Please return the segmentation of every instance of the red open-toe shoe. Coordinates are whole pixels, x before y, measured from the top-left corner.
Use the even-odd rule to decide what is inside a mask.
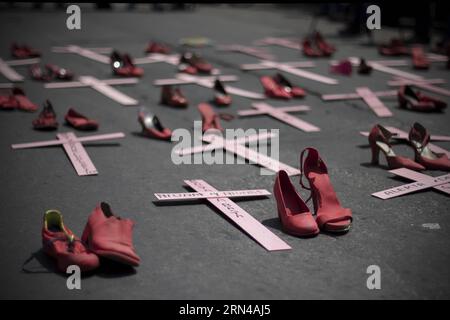
[[[268,76],[262,76],[260,79],[261,84],[263,85],[264,91],[266,96],[270,98],[284,99],[288,100],[292,98],[291,94],[285,90],[282,86],[278,85],[272,77]]]
[[[198,109],[201,114],[202,118],[202,131],[203,133],[209,130],[215,129],[216,130],[223,131],[223,129],[221,126],[220,122],[219,117],[214,111],[212,107],[207,103],[201,103],[198,105]]]
[[[300,171],[301,169],[300,185],[304,188],[311,191],[311,195],[316,215],[316,221],[320,229],[324,231],[337,233],[346,232],[350,229],[353,220],[351,210],[341,206],[330,180],[327,168],[316,149],[310,147],[305,149],[301,152],[300,161]],[[309,188],[303,185],[302,176],[306,176],[310,186]],[[303,161],[305,152],[308,152],[305,160]]]
[[[149,137],[162,140],[171,140],[172,131],[168,128],[164,128],[160,121],[158,117],[152,113],[145,107],[141,107],[138,116],[138,120],[142,127],[142,134]]]
[[[227,106],[231,104],[232,100],[231,96],[228,94],[224,86],[220,80],[216,78],[213,88],[215,92],[214,99],[214,103],[218,106]]]
[[[65,119],[67,123],[76,129],[81,130],[87,131],[92,130],[97,130],[98,128],[98,122],[94,120],[90,119],[76,111],[72,108],[70,108],[65,116]]]
[[[292,184],[288,175],[284,170],[280,170],[277,174],[273,188],[275,197],[277,204],[278,215],[280,219],[283,230],[287,233],[297,236],[304,236],[304,237],[317,235],[320,230],[313,216],[303,200],[302,200]]]

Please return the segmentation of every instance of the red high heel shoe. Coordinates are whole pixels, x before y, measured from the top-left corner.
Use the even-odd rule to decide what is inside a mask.
[[[332,45],[325,41],[325,40],[321,34],[320,33],[316,31],[314,34],[314,40],[318,49],[320,50],[323,56],[331,56],[336,50],[336,48]]]
[[[410,159],[401,156],[397,156],[393,150],[391,145],[389,141],[392,136],[392,133],[377,123],[371,130],[368,138],[372,153],[372,165],[379,165],[379,154],[380,150],[384,153],[389,169],[406,168],[417,171],[425,170],[425,167],[418,163]]]
[[[232,100],[231,96],[228,94],[224,86],[220,80],[216,78],[214,85],[214,89],[215,93],[214,98],[214,103],[219,106],[227,106],[231,104]]]
[[[328,171],[326,166],[316,149],[310,147],[305,149],[301,152],[300,161],[300,167],[301,173],[300,180],[300,184],[304,189],[311,190],[311,197],[313,200],[314,209],[316,214],[316,221],[320,229],[325,231],[338,233],[347,232],[351,227],[353,218],[351,210],[341,206],[328,175]],[[310,188],[304,186],[302,180],[304,174],[308,180]],[[305,152],[308,152],[305,160],[303,161]]]
[[[124,77],[142,77],[144,73],[143,69],[135,66],[130,56],[127,54],[121,55],[118,51],[113,51],[110,57],[110,61],[113,73],[113,74]]]
[[[170,49],[169,47],[161,43],[154,42],[150,42],[147,47],[145,51],[147,53],[154,53],[165,54],[169,54],[171,50]]]
[[[421,69],[425,70],[429,68],[430,64],[430,63],[424,52],[422,47],[413,47],[411,51],[413,63],[413,65],[415,69]]]
[[[432,151],[428,146],[430,136],[426,128],[425,128],[420,124],[416,122],[411,128],[409,132],[409,142],[410,146],[414,149],[416,162],[422,164],[426,169],[435,170],[450,171],[450,161],[446,154],[438,154]]]
[[[201,114],[202,118],[202,131],[203,133],[209,130],[215,129],[216,130],[223,131],[223,127],[222,129],[219,119],[219,117],[214,111],[210,104],[205,103],[201,103],[198,105],[198,109]]]
[[[319,57],[323,56],[322,52],[317,49],[313,47],[311,40],[307,38],[302,43],[302,50],[304,55],[310,57]]]
[[[213,68],[211,64],[209,63],[203,58],[196,54],[190,52],[186,52],[181,56],[180,60],[180,64],[186,64],[196,69],[198,72],[203,73],[211,73],[211,72]]]
[[[58,123],[56,120],[56,114],[49,100],[46,100],[44,104],[43,109],[39,115],[38,118],[33,120],[32,122],[34,129],[39,130],[56,130],[58,127]]]
[[[157,116],[152,113],[145,107],[141,107],[138,114],[138,120],[142,127],[142,131],[143,135],[157,139],[164,140],[171,140],[172,131],[168,128],[164,128],[161,123]]]
[[[292,184],[288,175],[284,170],[280,170],[277,174],[273,188],[275,197],[277,204],[278,215],[280,219],[283,230],[287,233],[297,236],[313,236],[318,234],[320,230],[313,216],[303,200],[302,200]]]
[[[53,78],[55,78],[59,80],[62,80],[69,81],[73,79],[74,75],[70,70],[63,68],[53,64],[46,64],[45,66],[48,71],[49,75]]]
[[[293,85],[288,79],[278,72],[273,78],[273,80],[287,92],[291,95],[292,98],[302,98],[306,95],[305,91],[301,88]]]
[[[81,130],[87,131],[92,130],[97,130],[98,128],[98,122],[94,120],[90,119],[74,110],[73,108],[70,108],[65,116],[65,119],[67,123],[76,129]]]
[[[160,103],[166,105],[171,106],[177,108],[186,108],[188,105],[188,101],[179,88],[174,89],[173,91],[172,86],[168,85],[162,87],[161,92],[161,98]]]
[[[288,100],[291,99],[291,94],[288,92],[282,87],[277,84],[274,79],[268,76],[261,76],[260,81],[263,86],[265,93],[266,96],[270,98],[284,99]]]
[[[448,105],[444,101],[428,96],[424,95],[419,92],[415,92],[410,86],[406,85],[399,88],[397,96],[400,107],[406,109],[423,112],[431,112],[440,111],[444,109]]]

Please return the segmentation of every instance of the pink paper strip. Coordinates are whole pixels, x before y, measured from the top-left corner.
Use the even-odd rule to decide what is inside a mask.
[[[64,141],[63,147],[72,163],[76,171],[79,176],[96,175],[98,174],[98,172],[88,155],[82,144],[80,142],[76,142],[77,137],[73,133],[69,132],[67,133],[58,133],[57,135],[58,139],[60,139]]]
[[[361,96],[366,103],[378,117],[389,117],[393,116],[392,112],[387,108],[371,90],[367,87],[357,87],[356,90],[357,94]]]
[[[258,197],[267,196],[271,194],[270,192],[264,189],[255,189],[253,190],[236,190],[228,191],[206,192],[201,192],[179,193],[156,193],[154,194],[158,201],[170,201],[191,200],[195,199],[218,198],[237,198]]]
[[[276,110],[283,112],[300,112],[309,111],[312,109],[308,106],[290,106],[286,107],[277,107]],[[244,116],[263,115],[268,113],[264,110],[255,110],[250,109],[246,110],[239,110],[238,113],[239,116]]]
[[[213,205],[235,223],[251,237],[266,249],[269,251],[284,250],[290,250],[291,248],[289,245],[274,234],[247,212],[240,207],[235,203],[229,199],[225,198],[208,198],[207,201]],[[185,180],[184,182],[193,189],[198,192],[217,192],[217,190],[203,180]]]
[[[79,81],[90,86],[94,89],[115,101],[121,104],[127,106],[132,105],[136,105],[140,102],[124,94],[112,87],[104,83],[96,78],[89,76],[80,76]]]
[[[442,179],[439,177],[432,177],[412,170],[404,168],[402,168],[398,169],[390,170],[389,172],[393,173],[396,175],[412,180],[425,182],[433,184],[440,181]],[[435,189],[441,191],[445,193],[450,194],[450,183],[445,183],[438,185],[432,187]]]
[[[361,99],[360,95],[356,93],[345,93],[343,94],[326,94],[321,96],[322,100],[327,101],[342,100]],[[371,92],[374,94],[378,97],[385,97],[396,96],[398,91],[394,90],[390,90],[388,91],[383,91]]]
[[[32,58],[28,59],[22,59],[5,61],[6,64],[10,66],[19,66],[26,65],[35,64],[40,62],[40,58]]]
[[[4,60],[0,58],[0,73],[1,73],[9,80],[13,82],[20,82],[24,80],[24,77],[19,74],[7,64]]]

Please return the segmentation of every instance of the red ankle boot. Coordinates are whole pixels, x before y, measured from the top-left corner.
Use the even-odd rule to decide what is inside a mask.
[[[312,148],[305,148],[302,152],[300,158],[300,168],[301,172],[300,183],[303,188],[310,190],[316,215],[316,221],[320,229],[329,232],[346,232],[350,229],[352,221],[352,213],[350,209],[341,206],[336,194],[329,178],[327,168],[316,149]],[[302,181],[303,175],[308,179],[310,188],[304,186]],[[308,153],[305,160],[303,158],[306,151]]]
[[[132,233],[134,222],[129,219],[123,219],[113,214],[108,203],[101,202],[94,210],[89,217],[82,236],[82,241],[87,245],[90,250],[99,256],[113,260],[127,265],[138,266],[140,262],[140,258],[136,253],[133,244]]]
[[[283,230],[287,233],[297,236],[312,236],[317,235],[320,231],[314,218],[304,201],[302,200],[292,184],[288,175],[284,170],[280,170],[277,174],[273,190],[274,190],[274,195],[277,203],[278,215],[280,219]]]

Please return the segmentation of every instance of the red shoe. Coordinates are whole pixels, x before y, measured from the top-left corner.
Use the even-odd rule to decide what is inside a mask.
[[[111,62],[111,66],[113,71],[113,74],[124,77],[142,77],[144,73],[143,69],[135,66],[130,56],[127,54],[122,55],[116,51],[113,51],[110,58]]]
[[[215,91],[214,102],[217,106],[227,106],[231,104],[232,100],[231,96],[227,93],[225,88],[221,81],[218,79],[216,79],[213,87]]]
[[[380,149],[385,155],[389,169],[406,168],[417,171],[425,170],[425,167],[418,163],[410,159],[401,156],[397,156],[393,150],[391,145],[389,141],[393,134],[390,132],[381,125],[377,124],[371,130],[368,138],[372,153],[372,164],[377,165],[379,164],[379,153]]]
[[[352,73],[352,66],[351,62],[347,60],[342,60],[344,61],[340,61],[338,64],[330,66],[330,72],[338,74],[341,74],[346,76],[350,76]]]
[[[284,99],[288,100],[292,98],[291,94],[288,92],[282,87],[276,83],[274,79],[268,76],[261,76],[260,81],[263,86],[265,93],[266,96],[270,98]]]
[[[331,56],[336,50],[336,48],[332,45],[325,41],[325,40],[321,34],[319,32],[315,32],[314,36],[314,40],[317,47],[319,49],[323,56]]]
[[[35,112],[38,108],[38,106],[31,102],[26,96],[23,90],[17,87],[14,87],[12,91],[13,97],[17,102],[17,108],[21,110],[31,112]]]
[[[133,244],[133,237],[132,235],[134,223],[131,219],[123,219],[113,214],[108,203],[101,202],[94,210],[89,217],[82,236],[82,240],[90,250],[99,256],[119,262],[127,265],[138,266],[140,262],[140,258],[136,253]]]
[[[68,81],[72,80],[74,76],[73,72],[67,69],[59,67],[59,66],[51,64],[46,64],[46,69],[47,69],[50,76],[59,80],[63,80]]]
[[[168,85],[162,87],[161,94],[161,98],[160,103],[166,105],[171,106],[177,108],[186,108],[188,105],[188,101],[179,88],[172,90],[172,86]]]
[[[163,44],[154,42],[150,42],[147,47],[145,51],[147,53],[154,53],[165,54],[169,54],[171,50],[170,49],[169,47]]]
[[[450,171],[450,161],[446,154],[438,154],[429,149],[428,145],[430,138],[430,136],[426,129],[420,124],[416,122],[410,130],[409,135],[409,142],[410,146],[414,149],[415,155],[415,160],[426,168],[426,169],[433,170]]]
[[[312,148],[305,148],[302,152],[300,158],[300,168],[301,172],[300,183],[303,188],[310,190],[316,215],[316,221],[320,229],[329,232],[346,232],[350,229],[352,222],[352,214],[351,210],[347,208],[343,208],[340,204],[336,194],[329,178],[327,168],[316,149]],[[304,174],[308,180],[310,188],[304,186],[302,180]],[[309,151],[304,162],[303,156],[306,151]]]
[[[153,114],[146,108],[142,107],[139,112],[138,116],[138,120],[142,127],[142,131],[143,135],[157,139],[164,140],[171,140],[172,131],[168,128],[164,128],[158,118]]]
[[[302,200],[292,184],[288,175],[284,170],[280,170],[277,174],[274,186],[274,195],[277,203],[278,215],[280,219],[283,230],[287,233],[297,236],[313,236],[318,234],[320,230],[313,216],[303,200]]]
[[[398,94],[397,95],[400,108],[408,109],[416,111],[425,112],[438,112],[443,110],[448,105],[444,101],[431,97],[424,95],[419,92],[415,92],[410,86],[406,85],[399,88]]]
[[[388,44],[381,45],[379,48],[379,53],[383,55],[391,56],[395,56],[408,55],[410,54],[409,50],[404,44],[402,40],[396,39],[391,39],[390,43]]]
[[[319,57],[323,56],[322,52],[312,46],[312,43],[310,39],[305,39],[302,44],[302,50],[304,55],[310,57]]]
[[[76,129],[85,131],[96,130],[98,129],[98,122],[94,120],[90,119],[74,110],[73,108],[70,108],[65,116],[65,119],[67,123]]]
[[[50,74],[46,73],[44,73],[39,64],[34,64],[30,66],[29,71],[31,76],[34,80],[47,82],[51,80],[52,78],[52,76]]]
[[[413,63],[413,65],[415,69],[422,69],[424,70],[429,69],[430,63],[424,52],[422,47],[413,47],[411,51]]]
[[[358,66],[358,74],[361,74],[366,75],[371,73],[373,69],[372,66],[371,66],[366,63],[365,59],[361,58],[360,59],[360,64]]]
[[[43,109],[36,120],[35,118],[32,122],[34,129],[39,130],[56,130],[58,127],[58,123],[56,120],[56,114],[49,100],[45,101]]]
[[[16,58],[22,59],[40,57],[41,53],[37,50],[25,45],[21,46],[20,46],[15,43],[13,43],[11,47],[11,54]]]
[[[3,110],[12,110],[18,108],[18,102],[15,98],[14,95],[12,95],[10,90],[1,90],[2,93],[0,95],[0,109]]]
[[[201,103],[198,105],[198,109],[202,116],[202,131],[203,133],[207,131],[207,130],[214,129],[221,131],[223,131],[223,127],[222,129],[219,119],[219,116],[215,113],[213,109],[209,104],[205,103]]]
[[[204,59],[198,55],[194,54],[190,52],[186,52],[181,56],[180,60],[180,64],[186,64],[196,69],[196,71],[197,71],[201,73],[211,73],[213,66]]]
[[[302,98],[306,95],[305,91],[301,88],[296,86],[293,86],[291,82],[285,77],[282,74],[278,73],[273,77],[272,77],[275,82],[280,86],[288,93],[289,93],[292,98]]]
[[[77,265],[83,273],[96,269],[99,265],[99,259],[94,253],[87,249],[84,245],[73,233],[73,232],[64,225],[62,216],[60,212],[56,210],[48,210],[44,215],[44,222],[42,230],[42,237],[43,251],[57,261],[57,267],[60,272],[66,273],[67,269],[70,265]]]

